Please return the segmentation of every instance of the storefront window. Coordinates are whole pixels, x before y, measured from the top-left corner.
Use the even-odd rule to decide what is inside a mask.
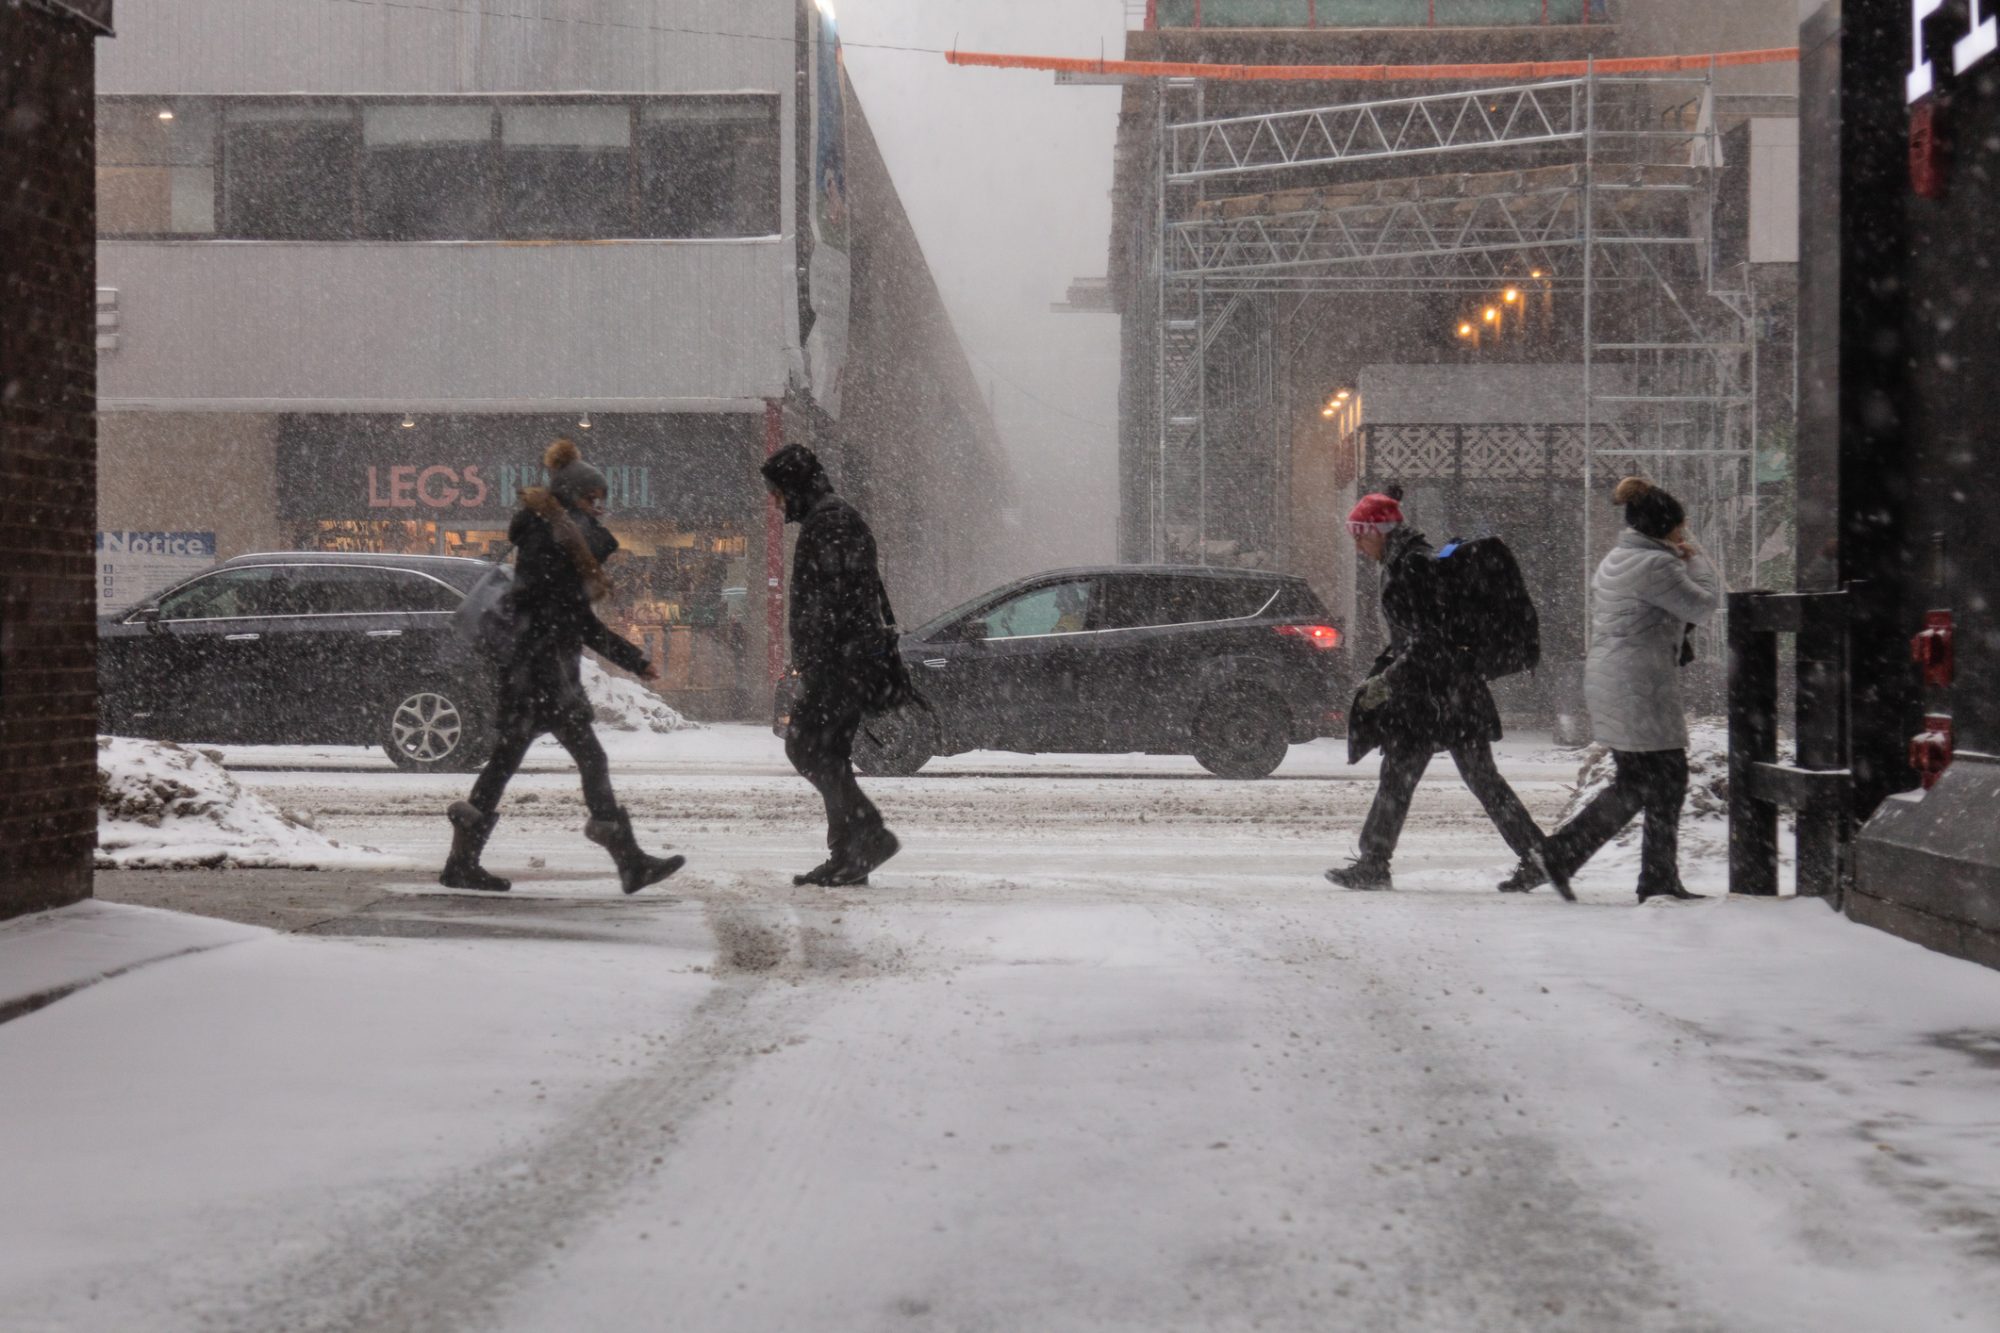
[[[756,470],[763,457],[762,418],[754,414],[608,414],[596,414],[583,448],[610,483],[609,527],[622,546],[608,564],[614,592],[597,610],[609,626],[646,648],[662,669],[661,690],[678,703],[711,716],[739,715],[759,687],[746,618],[753,529],[760,535],[768,504]],[[289,414],[278,417],[275,452],[279,517],[292,541],[303,549],[489,557],[501,552],[523,488],[546,485],[541,457],[551,439],[575,429],[574,416],[424,415],[405,428],[400,417],[369,414]]]

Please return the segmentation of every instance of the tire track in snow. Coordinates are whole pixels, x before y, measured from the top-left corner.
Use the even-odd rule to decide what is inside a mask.
[[[720,895],[705,910],[717,940],[717,989],[703,1000],[682,1032],[657,1050],[648,1068],[567,1115],[531,1148],[456,1171],[418,1196],[357,1210],[332,1232],[323,1248],[199,1313],[197,1326],[221,1333],[267,1333],[271,1330],[420,1330],[430,1333],[490,1326],[512,1283],[566,1245],[569,1236],[664,1163],[677,1146],[679,1126],[723,1098],[739,1070],[785,1043],[827,999],[825,988],[801,983],[812,964],[852,960],[849,952],[803,947],[802,938],[826,933],[802,924],[787,906],[754,906],[730,895]]]

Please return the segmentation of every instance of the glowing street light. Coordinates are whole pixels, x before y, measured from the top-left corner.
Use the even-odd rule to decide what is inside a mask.
[[[1521,294],[1517,288],[1510,287],[1503,293],[1503,298],[1508,304],[1518,302]]]
[[[1494,323],[1498,321],[1500,314],[1498,307],[1487,307],[1483,313],[1484,320],[1488,323]]]
[[[1336,409],[1330,405],[1322,409],[1322,417],[1332,419],[1336,414]]]
[[[1336,402],[1345,403],[1352,395],[1352,389],[1343,388],[1336,393],[1335,398]]]
[[[1468,339],[1474,336],[1475,330],[1474,325],[1469,322],[1461,322],[1458,329],[1459,337]]]

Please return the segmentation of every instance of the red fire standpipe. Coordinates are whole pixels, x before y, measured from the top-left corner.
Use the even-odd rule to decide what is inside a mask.
[[[1920,775],[1923,790],[1928,791],[1936,785],[1944,771],[1950,766],[1954,757],[1954,738],[1952,717],[1945,715],[1927,715],[1925,719],[1926,730],[1911,741],[1909,755],[1910,766]]]
[[[1934,610],[1926,613],[1924,628],[1911,638],[1911,659],[1921,670],[1923,687],[1927,690],[1946,690],[1952,685],[1955,673],[1953,613],[1948,610]],[[1953,761],[1955,748],[1952,719],[1949,713],[1927,708],[1924,732],[1912,739],[1909,750],[1909,764],[1920,776],[1923,789],[1929,791]]]
[[[774,498],[768,498],[767,504],[765,554],[767,661],[767,685],[775,687],[782,676],[785,662],[783,560],[784,549],[783,514],[780,503]],[[780,402],[767,402],[765,416],[765,453],[767,458],[779,451],[783,442],[783,411]]]
[[[1922,668],[1924,686],[1948,688],[1953,682],[1955,672],[1954,629],[1952,611],[1935,611],[1926,612],[1925,627],[1911,639],[1912,661]]]

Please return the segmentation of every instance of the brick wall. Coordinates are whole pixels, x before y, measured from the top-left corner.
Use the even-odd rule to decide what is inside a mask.
[[[95,828],[95,640],[93,582],[95,511],[95,390],[94,31],[74,13],[26,0],[0,2],[0,189],[0,453],[0,493],[6,495],[9,521],[0,524],[0,918],[89,897]]]

